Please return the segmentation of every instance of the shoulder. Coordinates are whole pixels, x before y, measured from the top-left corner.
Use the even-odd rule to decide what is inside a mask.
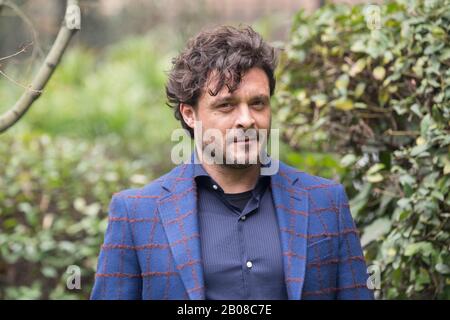
[[[334,180],[325,178],[320,176],[313,175],[286,164],[280,160],[279,174],[287,179],[289,178],[293,183],[295,182],[301,189],[311,190],[319,188],[338,188],[343,186],[340,183]]]
[[[320,176],[313,175],[286,164],[280,161],[279,174],[286,182],[292,184],[303,191],[307,191],[312,197],[324,198],[325,194],[327,197],[325,198],[330,198],[334,201],[340,201],[345,194],[345,190],[342,184],[334,180],[325,178]]]
[[[157,178],[140,188],[134,188],[124,189],[115,193],[112,198],[112,203],[122,202],[128,204],[137,200],[140,202],[145,202],[147,205],[156,202],[162,195],[164,190],[163,188],[164,184],[169,182],[175,178],[179,175],[180,170],[183,170],[184,165],[181,165],[174,168],[170,171],[163,175]]]

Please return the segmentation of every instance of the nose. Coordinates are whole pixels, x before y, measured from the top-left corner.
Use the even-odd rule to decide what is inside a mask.
[[[244,104],[240,104],[238,109],[238,114],[236,122],[236,127],[245,129],[254,127],[255,123],[255,121],[248,105],[243,103]]]

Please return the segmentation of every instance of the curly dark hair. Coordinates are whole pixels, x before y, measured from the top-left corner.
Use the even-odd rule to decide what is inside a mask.
[[[189,131],[192,139],[195,133],[184,121],[180,111],[180,102],[196,107],[200,96],[211,71],[217,72],[217,84],[214,90],[208,89],[210,95],[215,96],[225,84],[231,93],[238,87],[244,73],[254,67],[259,67],[266,73],[269,80],[270,93],[272,97],[276,83],[274,72],[277,65],[278,55],[274,47],[265,42],[262,37],[249,26],[242,26],[238,28],[230,26],[220,26],[211,30],[203,31],[189,41],[186,47],[177,57],[172,60],[172,68],[169,73],[166,85],[167,105],[172,108],[176,119],[180,120],[182,127]]]

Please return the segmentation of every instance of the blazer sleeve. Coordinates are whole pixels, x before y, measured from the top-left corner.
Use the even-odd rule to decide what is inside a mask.
[[[353,219],[351,215],[347,196],[343,186],[339,184],[338,193],[339,230],[339,258],[337,284],[337,299],[350,299],[354,300],[361,299],[373,299],[373,291],[367,288],[367,280],[368,278],[367,269],[357,229]]]
[[[134,244],[127,211],[125,197],[121,192],[113,196],[109,206],[108,219],[108,224],[103,243],[100,251],[94,285],[90,297],[93,301],[102,299],[109,300],[121,299],[126,300],[136,300],[141,299],[142,283],[141,272]]]

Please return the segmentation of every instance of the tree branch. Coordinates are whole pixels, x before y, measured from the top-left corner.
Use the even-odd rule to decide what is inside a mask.
[[[6,7],[10,9],[28,26],[33,38],[33,41],[35,45],[32,51],[31,57],[30,57],[32,62],[37,55],[43,56],[43,51],[39,44],[38,35],[37,31],[36,31],[30,18],[21,10],[19,6],[8,0],[0,0],[0,13],[2,7]]]
[[[22,53],[26,52],[27,48],[33,44],[31,43],[27,44],[25,44],[20,50],[14,53],[7,56],[3,57],[0,58],[0,61],[12,58]]]
[[[59,63],[63,54],[69,43],[72,37],[80,27],[80,10],[77,0],[67,0],[67,4],[65,17],[61,27],[53,45],[33,80],[30,86],[30,88],[25,91],[13,107],[0,116],[0,133],[4,132],[15,124],[29,109],[33,103],[40,95],[45,86]],[[4,1],[0,0],[0,4]]]

